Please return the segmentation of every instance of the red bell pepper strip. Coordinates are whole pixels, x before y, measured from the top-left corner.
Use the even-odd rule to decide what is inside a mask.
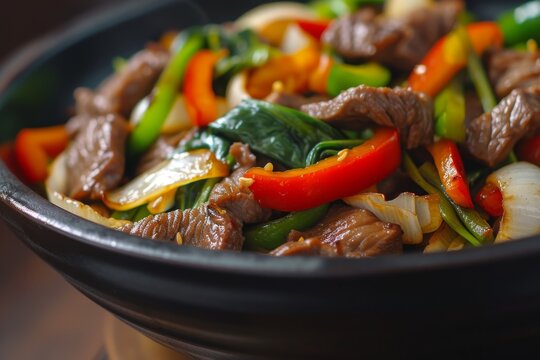
[[[186,71],[183,87],[183,92],[185,97],[187,110],[191,120],[195,126],[205,126],[218,118],[218,102],[212,86],[214,66],[218,62],[222,55],[221,53],[216,53],[209,50],[201,50],[195,54],[189,62]]]
[[[398,133],[395,129],[387,128],[378,129],[372,138],[361,145],[349,150],[345,150],[336,156],[324,159],[315,164],[302,169],[294,169],[281,172],[274,172],[260,168],[253,168],[247,171],[244,177],[253,179],[253,183],[249,187],[255,198],[263,207],[283,211],[300,211],[316,207],[344,197],[351,196],[377,183],[395,171],[400,164],[401,152]]]
[[[16,138],[14,146],[14,156],[24,178],[29,183],[34,184],[45,180],[48,174],[48,170],[49,160],[55,157],[59,154],[66,148],[68,141],[68,134],[63,125],[42,128],[24,129],[19,132]]]
[[[457,205],[467,208],[474,208],[462,160],[458,149],[455,143],[450,140],[443,139],[427,147],[433,158],[442,183],[447,194]]]
[[[502,194],[499,188],[493,184],[489,183],[486,183],[477,194],[475,198],[476,203],[485,211],[491,216],[496,217],[502,216],[504,211],[503,207],[503,203]]]
[[[466,66],[466,49],[463,49],[459,36],[455,33],[451,33],[442,38],[435,44],[424,58],[420,65],[417,65],[409,77],[408,82],[412,90],[425,93],[433,97],[439,93],[450,81],[454,76]],[[480,22],[471,24],[466,27],[471,43],[477,53],[481,54],[487,49],[492,46],[502,46],[503,42],[503,35],[497,24],[493,22]]]
[[[518,159],[532,163],[540,167],[540,135],[537,135],[530,138],[524,140],[518,145],[517,150]]]
[[[305,32],[310,35],[317,40],[320,41],[322,36],[324,32],[328,27],[331,21],[328,20],[297,20],[298,26]]]

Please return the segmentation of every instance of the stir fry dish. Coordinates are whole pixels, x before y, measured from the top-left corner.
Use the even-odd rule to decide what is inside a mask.
[[[310,4],[283,2],[267,4],[251,10],[232,23],[170,31],[128,59],[114,59],[114,72],[95,89],[76,88],[73,113],[66,125],[21,130],[12,145],[2,147],[4,161],[28,184],[41,185],[52,203],[96,223],[139,237],[216,250],[254,251],[277,256],[303,255],[357,258],[406,252],[435,252],[459,250],[540,235],[540,50],[540,1],[529,2],[502,14],[494,21],[478,21],[461,0],[317,0]]]

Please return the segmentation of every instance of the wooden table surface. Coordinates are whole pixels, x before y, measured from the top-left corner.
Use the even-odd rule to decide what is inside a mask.
[[[12,360],[33,360],[94,359],[103,346],[103,331],[106,312],[81,294],[71,286],[57,273],[33,253],[18,239],[13,235],[6,225],[0,219],[0,359]]]

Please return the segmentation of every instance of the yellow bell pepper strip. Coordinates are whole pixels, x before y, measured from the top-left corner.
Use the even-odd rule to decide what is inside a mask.
[[[133,155],[138,155],[145,151],[158,137],[162,126],[175,101],[179,88],[183,81],[186,69],[189,61],[204,44],[204,37],[201,31],[193,31],[185,34],[185,38],[165,69],[158,80],[153,92],[152,101],[147,110],[146,110],[130,135],[128,139],[128,152]]]
[[[223,53],[218,53],[207,50],[201,50],[194,55],[188,63],[185,75],[183,87],[183,92],[186,102],[186,108],[192,123],[196,126],[202,127],[207,125],[218,117],[218,103],[212,87],[213,79],[214,67],[223,55]]]
[[[414,91],[423,92],[433,97],[439,93],[451,80],[454,76],[466,66],[467,62],[467,53],[459,36],[456,32],[452,32],[438,41],[431,49],[419,65],[415,67],[408,80],[409,85]],[[493,22],[478,22],[465,26],[473,47],[477,54],[481,54],[490,47],[495,46],[502,46],[503,40],[503,36],[501,31],[497,24]]]
[[[41,182],[45,180],[48,174],[49,161],[62,152],[67,146],[69,137],[67,131],[63,125],[42,128],[23,129],[17,135],[14,146],[14,156],[17,164],[24,178],[28,183],[33,184]]]
[[[250,250],[263,250],[270,251],[285,243],[288,235],[292,230],[302,231],[306,230],[315,225],[326,213],[329,207],[328,205],[323,205],[315,208],[297,212],[292,212],[281,218],[276,219],[263,224],[252,226],[244,231],[245,242],[243,247]]]
[[[374,63],[370,63],[359,65],[350,65],[337,63],[332,66],[328,77],[327,88],[327,93],[333,97],[337,96],[343,91],[356,86],[363,85],[378,87],[386,86],[391,81],[391,75],[390,71],[381,65]]]
[[[148,171],[138,176],[120,188],[105,193],[103,200],[106,206],[114,210],[125,211],[147,203],[152,200],[181,186],[192,183],[199,180],[227,176],[229,172],[229,166],[218,160],[210,150],[203,149],[187,152],[173,155],[170,159],[164,161]]]
[[[461,157],[458,149],[455,143],[450,140],[443,139],[432,144],[427,147],[433,158],[442,183],[446,192],[453,201],[460,206],[468,208],[474,208],[470,193],[466,175]]]
[[[300,169],[294,169],[281,172],[274,172],[260,168],[253,168],[247,171],[244,177],[254,180],[249,187],[255,198],[263,207],[283,211],[299,211],[312,208],[349,196],[356,194],[382,180],[396,170],[400,163],[401,151],[397,130],[388,128],[382,128],[377,130],[372,138],[363,144],[352,149],[345,149],[336,156],[324,159],[313,165]]]
[[[540,42],[540,1],[536,0],[525,3],[515,8],[502,14],[497,21],[504,35],[505,43],[509,45],[514,45],[532,39]]]

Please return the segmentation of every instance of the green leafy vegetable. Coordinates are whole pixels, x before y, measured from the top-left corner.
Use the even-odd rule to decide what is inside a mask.
[[[208,128],[216,134],[232,141],[240,141],[247,144],[254,150],[291,168],[304,168],[307,164],[306,160],[310,151],[319,143],[323,141],[344,139],[344,135],[340,131],[325,123],[296,110],[262,101],[249,99],[243,102],[223,117],[210,124]]]
[[[217,159],[229,163],[228,156],[231,143],[230,141],[222,137],[215,135],[211,129],[206,128],[202,128],[197,130],[197,131],[191,139],[176,149],[174,153],[180,153],[203,148],[208,149],[214,153]]]

